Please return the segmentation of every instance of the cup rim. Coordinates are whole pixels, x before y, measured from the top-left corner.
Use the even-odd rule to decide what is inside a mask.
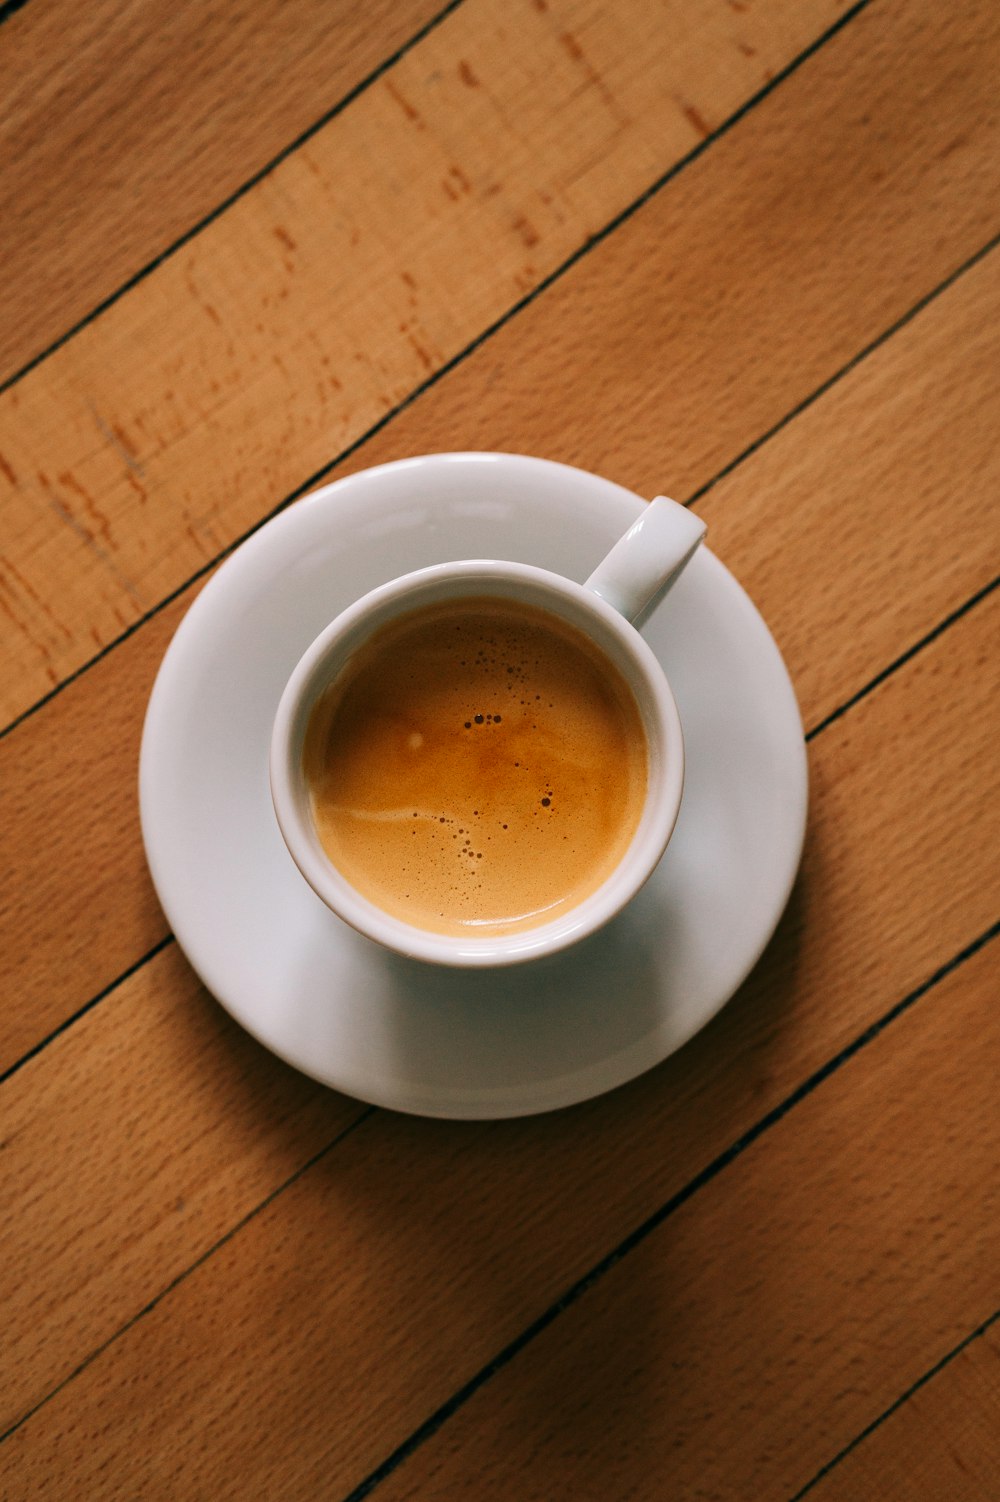
[[[269,776],[273,805],[282,837],[299,871],[325,904],[359,933],[408,958],[459,968],[502,967],[557,953],[603,927],[632,899],[655,869],[669,842],[680,808],[684,776],[683,733],[672,690],[651,647],[625,617],[583,585],[533,565],[486,559],[469,559],[424,567],[378,586],[347,607],[308,646],[285,684],[274,720],[269,755]],[[477,938],[433,932],[390,915],[353,886],[323,851],[312,818],[301,760],[305,728],[316,698],[354,649],[382,625],[427,603],[472,595],[514,598],[552,611],[581,630],[609,656],[633,691],[642,716],[650,762],[649,788],[639,824],[621,861],[596,890],[552,921],[509,933]]]

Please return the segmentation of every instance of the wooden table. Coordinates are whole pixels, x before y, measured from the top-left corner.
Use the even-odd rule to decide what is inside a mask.
[[[0,1019],[0,1494],[5,1498],[753,1499],[975,1499],[1000,1497],[996,709],[1000,455],[1000,12],[990,0],[671,0],[364,0],[174,6],[163,0],[18,0],[0,7],[0,366],[4,1007]],[[489,1124],[434,1122],[372,1109],[299,1076],[249,1039],[202,988],[168,930],[144,866],[135,792],[139,730],[156,668],[178,622],[218,562],[262,521],[321,481],[397,456],[453,448],[502,448],[553,457],[698,506],[713,543],[769,620],[795,679],[809,742],[812,808],[801,876],[777,934],[750,980],[711,1025],[667,1063],[604,1098],[553,1115]]]

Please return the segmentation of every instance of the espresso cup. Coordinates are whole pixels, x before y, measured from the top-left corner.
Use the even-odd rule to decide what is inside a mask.
[[[637,629],[682,572],[705,535],[701,519],[662,496],[654,500],[583,585],[530,564],[470,559],[424,568],[376,588],[341,613],[310,645],[291,674],[278,706],[270,749],[270,783],[276,817],[288,850],[306,881],[333,912],[367,937],[407,957],[458,967],[505,966],[556,952],[601,928],[637,893],[664,854],[680,809],[684,775],[683,737],[675,700],[658,660]]]

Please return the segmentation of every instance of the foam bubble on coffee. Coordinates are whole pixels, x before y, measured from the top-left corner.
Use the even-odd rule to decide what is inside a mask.
[[[594,891],[617,866],[638,825],[646,793],[646,745],[638,706],[620,673],[582,633],[546,611],[504,599],[480,598],[421,607],[384,626],[356,653],[313,710],[303,757],[317,831],[329,858],[363,895],[394,916],[434,932],[478,935],[508,932],[547,922]]]

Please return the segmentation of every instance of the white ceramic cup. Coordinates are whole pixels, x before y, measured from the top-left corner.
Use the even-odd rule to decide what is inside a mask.
[[[280,700],[273,728],[269,762],[272,799],[281,833],[301,874],[330,909],[361,933],[403,955],[440,964],[463,967],[497,967],[540,957],[567,947],[603,926],[633,897],[654,870],[669,841],[680,808],[684,768],[683,736],[674,697],[656,657],[637,629],[676,580],[704,537],[705,525],[697,516],[668,498],[656,498],[582,585],[549,571],[524,564],[491,560],[451,562],[418,570],[376,588],[341,613],[310,645],[293,671]],[[341,874],[322,847],[312,818],[310,794],[302,764],[306,729],[315,703],[371,635],[396,618],[429,604],[487,596],[507,599],[542,608],[581,630],[627,681],[639,708],[647,745],[647,794],[635,835],[615,870],[598,889],[556,918],[535,927],[487,937],[443,934],[409,924],[377,906]]]

